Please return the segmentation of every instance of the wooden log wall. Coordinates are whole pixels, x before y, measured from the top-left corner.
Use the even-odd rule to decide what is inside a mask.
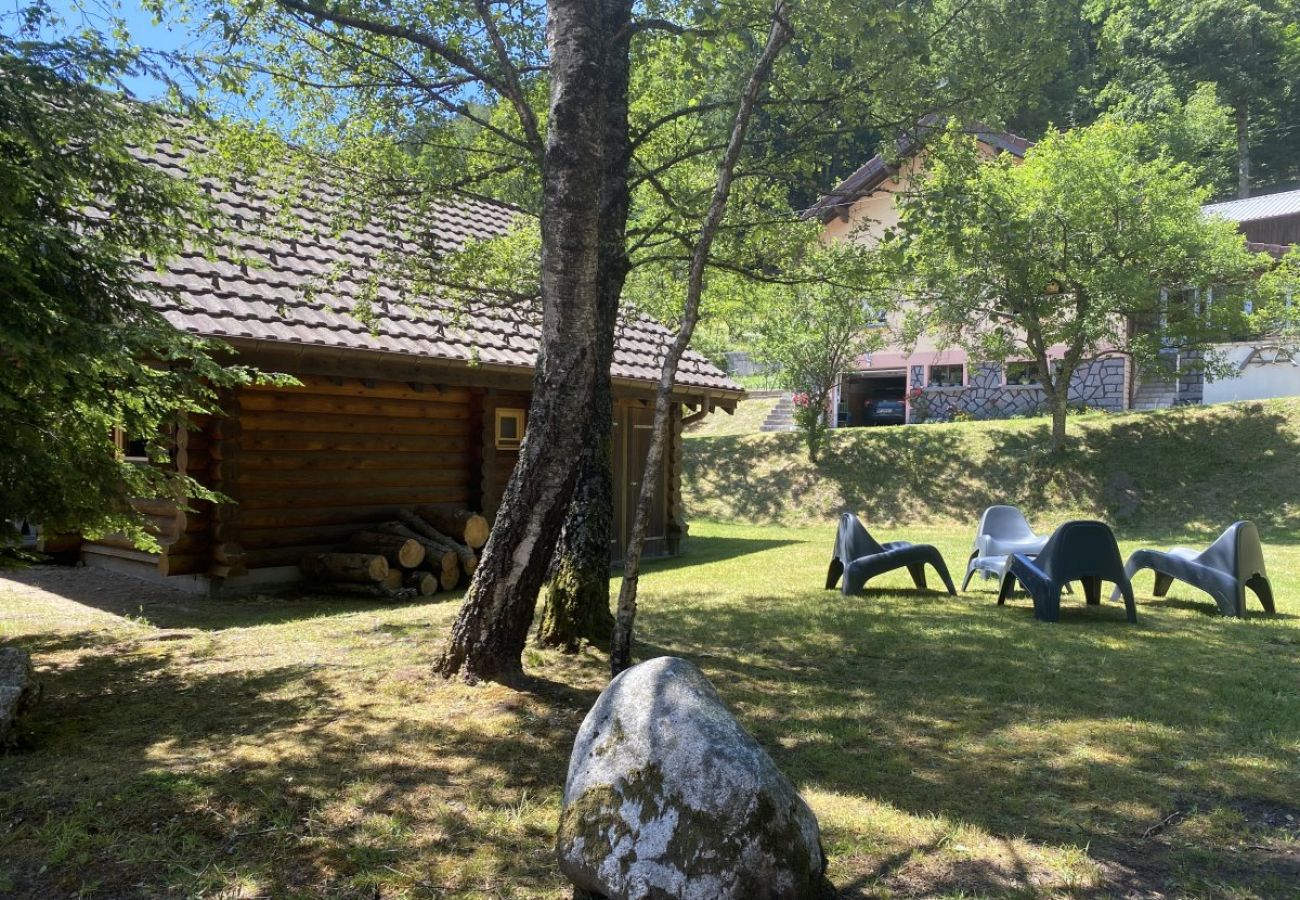
[[[424,504],[470,505],[477,495],[474,452],[481,435],[472,431],[473,389],[421,383],[301,376],[302,387],[247,386],[239,396],[241,432],[238,467],[218,470],[217,490],[237,489],[240,502],[237,515],[238,541],[248,568],[296,565],[306,553],[329,551],[365,525],[393,519],[400,508]]]
[[[481,408],[481,497],[482,510],[490,521],[494,520],[506,487],[519,455],[517,450],[498,450],[496,446],[496,410],[500,408],[523,409],[526,414],[530,401],[530,394],[522,392],[511,392],[492,389],[487,391],[482,399]]]
[[[209,542],[210,504],[198,501],[181,504],[165,499],[132,500],[133,507],[147,519],[147,527],[163,547],[163,553],[149,553],[138,550],[123,534],[108,534],[83,546],[83,552],[91,556],[111,557],[119,564],[136,564],[147,572],[170,575],[207,572],[210,553]],[[193,420],[189,428],[177,430],[172,443],[172,460],[177,469],[202,483],[209,483],[211,419],[205,418]]]

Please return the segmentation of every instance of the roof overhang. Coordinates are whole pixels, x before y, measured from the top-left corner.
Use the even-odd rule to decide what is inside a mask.
[[[237,352],[241,363],[252,365],[269,372],[284,371],[288,374],[307,374],[338,377],[359,377],[428,383],[436,385],[478,387],[532,391],[534,367],[496,364],[472,363],[463,360],[427,357],[381,350],[299,344],[261,339],[216,337]],[[743,387],[723,388],[677,383],[672,398],[691,408],[721,408],[731,412],[745,395]],[[611,384],[620,395],[653,400],[658,382],[615,376]]]

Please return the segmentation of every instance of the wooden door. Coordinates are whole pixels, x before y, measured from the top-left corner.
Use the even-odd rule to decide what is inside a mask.
[[[638,407],[627,407],[625,416],[626,426],[625,448],[627,456],[624,467],[627,476],[624,483],[625,498],[623,504],[624,511],[621,520],[622,544],[625,548],[631,530],[645,469],[645,463],[653,430],[653,409]],[[667,549],[664,469],[662,465],[646,534],[645,555],[651,556],[663,555]]]

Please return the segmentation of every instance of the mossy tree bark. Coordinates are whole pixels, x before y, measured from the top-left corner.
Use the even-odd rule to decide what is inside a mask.
[[[556,647],[571,653],[577,652],[584,641],[601,644],[608,642],[614,622],[610,604],[610,550],[613,527],[612,494],[612,474],[609,463],[609,431],[602,442],[586,448],[582,474],[570,505],[548,579],[547,595],[538,629],[537,642],[543,646]]]
[[[629,175],[631,152],[628,124],[628,98],[632,5],[630,0],[615,0],[607,5],[606,34],[614,36],[608,46],[604,147],[605,153],[601,205],[600,294],[597,324],[595,397],[584,443],[582,467],[549,575],[549,585],[537,636],[538,643],[575,653],[584,641],[607,643],[614,625],[609,596],[610,557],[613,535],[613,479],[612,466],[613,410],[611,374],[614,341],[620,298],[629,267],[626,239],[626,224],[630,202]]]

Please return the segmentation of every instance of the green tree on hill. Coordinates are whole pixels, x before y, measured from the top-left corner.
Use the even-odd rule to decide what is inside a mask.
[[[1069,384],[1081,365],[1100,352],[1115,349],[1130,354],[1138,364],[1154,364],[1161,348],[1201,349],[1241,328],[1242,309],[1229,304],[1182,303],[1178,289],[1241,283],[1258,263],[1231,222],[1201,216],[1208,190],[1198,186],[1189,165],[1172,161],[1144,126],[1105,122],[1046,137],[1017,165],[1009,160],[982,161],[972,140],[952,131],[936,147],[935,161],[903,208],[900,226],[888,241],[903,292],[911,302],[902,330],[906,341],[928,332],[942,343],[963,346],[975,359],[995,361],[1026,357],[1034,363],[1052,414],[1051,446],[1055,451],[1065,447]]]

